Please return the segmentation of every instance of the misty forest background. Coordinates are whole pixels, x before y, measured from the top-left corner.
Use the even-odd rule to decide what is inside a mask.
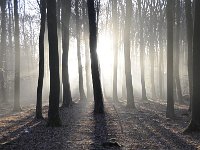
[[[200,55],[200,15],[198,11],[200,8],[200,1],[190,0],[33,0],[0,0],[1,9],[0,14],[0,42],[0,113],[1,121],[6,120],[7,116],[34,109],[34,121],[42,120],[46,117],[45,125],[52,127],[56,127],[61,126],[66,123],[62,116],[62,111],[68,111],[73,108],[80,109],[86,105],[93,110],[94,115],[99,115],[106,114],[111,110],[107,109],[112,105],[119,118],[123,120],[125,118],[120,118],[120,110],[125,106],[125,110],[132,111],[140,110],[144,106],[149,111],[154,108],[156,113],[162,110],[166,121],[182,120],[185,126],[181,126],[181,133],[189,133],[192,131],[199,131],[200,127],[200,93],[199,95],[200,83],[199,61]],[[115,146],[122,147],[116,142],[109,142]],[[185,117],[186,121],[179,116],[184,109],[184,113],[180,116]],[[120,121],[120,126],[122,131],[123,126]],[[6,122],[1,128],[6,127]],[[195,136],[199,136],[197,132]],[[4,138],[1,139],[5,142]]]

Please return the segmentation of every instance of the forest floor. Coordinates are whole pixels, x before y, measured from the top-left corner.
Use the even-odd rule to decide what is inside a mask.
[[[8,113],[0,116],[0,149],[6,150],[7,149],[39,149],[45,149],[60,150],[65,149],[69,150],[98,149],[100,150],[105,149],[179,149],[187,150],[192,149],[200,149],[200,133],[196,133],[184,134],[183,131],[189,123],[190,117],[187,110],[189,108],[185,105],[176,105],[175,110],[177,118],[175,120],[167,119],[165,116],[166,104],[158,101],[154,102],[149,100],[141,102],[137,100],[136,105],[137,109],[127,109],[124,103],[113,104],[113,103],[105,100],[105,115],[93,115],[93,103],[90,102],[84,105],[79,103],[74,104],[71,108],[60,109],[60,114],[62,121],[62,127],[54,128],[46,127],[46,120],[34,120],[35,111],[34,107],[29,107],[18,113]],[[44,105],[43,112],[45,118],[47,117],[48,107]]]

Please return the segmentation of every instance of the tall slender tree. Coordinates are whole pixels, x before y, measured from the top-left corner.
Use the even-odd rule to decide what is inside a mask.
[[[83,75],[82,71],[83,72],[82,70],[83,66],[82,68],[81,55],[81,49],[80,45],[81,47],[80,43],[81,45],[80,36],[80,26],[81,28],[80,23],[80,10],[79,8],[80,0],[76,0],[75,2],[75,6],[76,20],[76,30],[77,46],[77,52],[78,64],[79,80],[79,86],[80,100],[82,101],[86,101],[86,97],[85,92],[83,86]]]
[[[169,118],[173,118],[174,116],[174,107],[173,90],[173,20],[174,22],[173,15],[173,0],[167,0],[167,104],[166,117]]]
[[[68,64],[69,44],[69,26],[71,11],[71,0],[63,0],[61,1],[62,5],[62,9],[61,7],[62,13],[61,13],[62,31],[62,51],[63,49],[62,57],[62,75],[63,93],[63,102],[62,106],[65,107],[69,107],[72,103],[71,91],[70,87],[69,76]]]
[[[163,86],[164,82],[163,78],[164,74],[164,66],[163,62],[164,62],[163,58],[164,46],[164,38],[163,34],[164,34],[163,30],[165,14],[162,9],[162,7],[164,4],[163,2],[159,1],[160,5],[159,3],[159,12],[160,16],[158,28],[159,34],[159,51],[160,49],[159,58],[159,87],[160,99],[163,99],[164,97]]]
[[[39,44],[39,75],[38,80],[37,95],[36,112],[36,118],[39,119],[43,119],[42,112],[42,90],[43,86],[44,70],[44,40],[45,30],[46,14],[46,0],[40,0],[40,8],[41,18],[40,27]]]
[[[155,82],[155,43],[154,36],[155,38],[154,31],[154,9],[155,1],[151,1],[150,4],[150,18],[149,33],[150,34],[149,37],[150,38],[149,41],[149,48],[150,60],[151,70],[150,68],[151,80],[151,90],[152,98],[155,99],[156,97]]]
[[[49,102],[48,119],[47,126],[55,127],[60,126],[61,126],[61,121],[59,115],[59,100],[60,88],[59,69],[59,61],[58,46],[57,27],[56,8],[56,0],[47,0],[47,18],[48,30],[49,52],[49,58],[50,76],[50,87]]]
[[[118,84],[117,80],[118,76],[117,77],[118,63],[118,27],[117,12],[117,0],[112,0],[112,14],[113,22],[112,20],[113,27],[112,25],[113,31],[113,43],[114,59],[114,63],[113,78],[113,99],[114,101],[118,101],[117,82]]]
[[[180,22],[181,12],[180,0],[176,0],[176,45],[175,49],[176,48],[174,52],[175,56],[174,72],[175,76],[174,74],[175,78],[175,84],[177,99],[181,104],[182,102],[182,91],[180,82],[179,71],[179,62],[180,58],[179,60],[180,54],[180,24],[181,26]]]
[[[198,131],[200,130],[200,108],[200,91],[199,93],[200,85],[200,77],[199,79],[200,73],[199,69],[200,67],[200,31],[200,27],[199,29],[200,23],[200,15],[199,11],[200,7],[200,2],[199,0],[195,0],[195,5],[194,24],[193,44],[193,78],[193,83],[192,106],[192,116],[191,121],[188,127],[185,131],[185,132]]]
[[[141,4],[141,0],[137,0],[138,4],[139,21],[140,25],[140,62],[141,74],[141,78],[142,94],[142,100],[147,100],[146,91],[145,83],[144,72],[144,43],[143,26],[142,15]]]
[[[1,90],[2,100],[3,102],[7,102],[6,94],[6,90],[5,77],[4,78],[5,72],[4,74],[5,70],[5,65],[4,61],[5,62],[6,46],[6,0],[3,0],[0,2],[1,6],[1,43],[0,60],[0,78]]]
[[[86,79],[87,95],[87,99],[91,98],[92,96],[91,80],[91,70],[90,68],[91,64],[90,66],[91,61],[90,63],[89,47],[89,33],[88,35],[89,29],[88,17],[87,12],[87,2],[88,1],[84,0],[82,2],[83,8],[82,6],[83,19],[84,33],[83,37],[84,35],[85,49],[85,63]]]
[[[21,111],[20,102],[20,43],[19,38],[20,40],[19,33],[19,22],[18,5],[18,0],[14,0],[14,10],[15,26],[15,34],[14,38],[15,42],[15,71],[14,92],[14,106],[13,111]]]
[[[60,76],[60,100],[59,100],[61,104],[62,100],[62,96],[63,98],[62,91],[63,93],[62,89],[63,85],[62,87],[62,51],[61,44],[62,46],[61,42],[62,44],[61,37],[62,37],[61,32],[61,3],[62,5],[61,0],[57,0],[57,21],[58,37],[58,43],[59,59],[59,66],[60,70],[59,68],[60,74],[59,72]]]
[[[192,61],[192,43],[193,29],[193,25],[192,10],[192,4],[191,0],[185,0],[185,6],[186,20],[187,32],[187,36],[188,52],[188,70],[189,86],[190,102],[190,106],[189,110],[191,110],[191,106],[192,94],[192,88],[193,86],[192,87],[193,82],[192,75],[193,77],[192,73],[192,69],[193,71],[192,66],[193,66]]]
[[[132,0],[126,0],[126,15],[125,20],[124,43],[124,52],[125,68],[125,74],[126,84],[127,100],[127,107],[134,108],[135,108],[134,99],[133,90],[132,79],[131,68],[130,51],[130,34],[131,22],[131,18],[130,20],[132,13]]]
[[[99,70],[99,66],[97,54],[96,48],[97,50],[97,25],[96,14],[94,4],[94,0],[87,0],[88,11],[89,21],[89,28],[90,38],[89,36],[90,42],[90,47],[91,63],[92,79],[93,83],[94,99],[94,113],[104,113],[103,95],[102,92],[100,77]]]

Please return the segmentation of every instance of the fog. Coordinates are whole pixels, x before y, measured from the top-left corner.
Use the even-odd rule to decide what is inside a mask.
[[[120,2],[118,8],[118,18],[113,23],[112,12],[112,4],[106,1],[103,1],[99,14],[97,51],[98,55],[101,80],[104,98],[106,100],[112,100],[113,94],[114,54],[115,48],[114,50],[113,43],[116,35],[113,34],[113,24],[117,22],[118,34],[118,41],[116,42],[118,46],[117,77],[117,89],[119,100],[126,102],[126,95],[124,53],[124,36],[125,22],[125,16],[124,12],[125,6],[124,1]],[[36,101],[38,76],[39,56],[38,43],[40,19],[39,9],[37,4],[30,1],[26,3],[24,8],[24,0],[18,5],[21,6],[19,11],[20,17],[20,48],[21,54],[20,58],[21,62],[20,77],[20,102],[22,107],[25,107],[35,105]],[[166,52],[166,19],[164,19],[162,30],[163,38],[163,47],[161,47],[159,39],[159,33],[158,29],[159,23],[153,22],[153,27],[155,31],[151,30],[150,23],[150,16],[148,14],[143,16],[144,42],[144,72],[146,92],[149,99],[159,99],[166,100],[166,77],[167,79],[166,60],[167,55]],[[142,94],[141,83],[140,52],[140,41],[139,36],[140,32],[140,28],[137,4],[133,2],[133,7],[132,18],[130,18],[132,24],[131,27],[130,52],[132,80],[134,97],[139,100]],[[69,68],[69,76],[73,101],[79,101],[79,92],[77,46],[76,45],[77,41],[75,33],[75,25],[74,8],[72,8],[72,14],[70,22],[70,33],[69,58],[68,62]],[[179,64],[180,74],[179,74],[183,96],[189,94],[188,85],[187,60],[187,47],[184,17],[181,25],[180,42],[180,59]],[[12,106],[14,98],[13,96],[14,88],[14,44],[10,44],[7,40],[7,48],[4,66],[7,70],[4,72],[6,87],[6,93],[9,102]],[[86,45],[85,38],[82,31],[81,34],[81,57],[83,76],[84,90],[86,94],[88,90],[92,90],[91,70],[89,65],[90,79],[86,81],[86,72],[88,68],[86,66],[86,51],[90,52]],[[43,93],[43,105],[48,105],[49,87],[49,82],[48,45],[47,31],[45,34],[45,67]],[[150,53],[153,53],[154,73],[154,78],[156,97],[153,97],[152,92],[151,67],[151,59]],[[159,75],[159,64],[163,61],[162,75],[163,89],[164,96],[160,98]],[[61,60],[62,46],[60,41],[59,44],[60,62]],[[150,47],[151,38],[154,38],[153,51]],[[163,60],[160,60],[160,50],[163,50]],[[87,83],[88,81],[90,85],[90,89],[87,89]],[[160,13],[158,13],[157,18],[159,22]],[[7,16],[9,16],[9,11],[7,10]],[[92,97],[88,97],[88,99],[92,99]],[[14,42],[13,37],[11,42]],[[174,33],[177,30],[176,27]]]

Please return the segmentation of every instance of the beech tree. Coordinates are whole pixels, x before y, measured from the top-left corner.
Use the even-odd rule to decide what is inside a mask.
[[[55,127],[60,126],[61,126],[61,121],[59,115],[59,102],[60,88],[59,69],[59,61],[58,46],[57,27],[56,8],[56,0],[47,0],[47,20],[48,30],[49,52],[49,59],[50,77],[50,87],[49,102],[48,119],[47,126]]]
[[[143,35],[144,36],[143,32],[143,28],[142,15],[141,4],[141,0],[137,0],[138,4],[139,21],[140,25],[140,34],[139,32],[140,36],[140,44],[139,42],[140,46],[140,64],[141,74],[141,78],[142,94],[142,100],[147,100],[146,91],[145,83],[144,74],[144,39]]]
[[[96,48],[97,50],[97,22],[95,9],[94,4],[94,0],[87,0],[88,13],[89,21],[89,29],[90,37],[89,35],[90,43],[90,49],[91,63],[92,79],[93,83],[94,101],[94,113],[104,113],[103,95],[102,92],[100,77],[99,70],[99,66],[97,54]]]
[[[176,44],[174,53],[175,55],[175,60],[174,64],[175,62],[174,68],[175,84],[177,99],[179,102],[180,103],[184,102],[182,100],[182,91],[180,81],[180,77],[179,64],[180,58],[179,60],[180,56],[180,24],[181,26],[180,21],[181,14],[180,10],[181,12],[180,0],[176,0],[176,14],[175,12],[176,16],[176,38],[175,36]]]
[[[117,80],[118,76],[117,77],[118,63],[118,27],[117,12],[117,0],[112,0],[112,21],[113,27],[112,25],[113,30],[112,28],[113,32],[113,42],[114,58],[114,63],[113,78],[113,99],[114,101],[118,101],[117,82],[118,84]]]
[[[6,93],[5,76],[4,78],[5,70],[5,64],[6,48],[6,0],[1,0],[0,4],[1,8],[1,43],[0,60],[0,82],[1,88],[2,102],[7,102]]]
[[[193,87],[192,92],[193,90],[192,99],[192,108],[191,106],[192,116],[191,121],[188,127],[185,131],[185,132],[198,131],[200,130],[200,108],[200,94],[199,90],[200,88],[200,70],[199,72],[200,64],[200,28],[200,15],[199,11],[200,7],[200,2],[199,0],[195,0],[195,4],[194,19],[194,26],[193,43],[193,80]]]
[[[81,47],[80,43],[81,45],[80,36],[80,11],[79,7],[80,1],[78,0],[75,1],[75,5],[76,21],[76,30],[77,46],[77,51],[78,65],[79,81],[79,86],[80,100],[82,101],[86,101],[86,97],[85,92],[83,86],[83,72],[82,68],[81,55],[81,49],[80,45]]]
[[[61,1],[62,5],[61,9],[62,11],[61,15],[62,29],[62,52],[63,50],[62,57],[62,75],[63,93],[63,102],[62,106],[65,107],[69,107],[72,103],[71,91],[70,87],[69,76],[68,64],[69,44],[69,26],[71,10],[71,0],[63,0]]]
[[[130,20],[132,13],[132,0],[126,0],[126,15],[125,20],[124,43],[124,52],[125,68],[125,74],[126,84],[127,100],[127,107],[134,108],[135,108],[133,92],[132,78],[131,69],[130,51],[130,34],[131,22],[131,18]]]
[[[37,95],[36,112],[36,117],[37,119],[41,119],[43,118],[42,113],[42,92],[43,86],[44,70],[44,40],[45,30],[46,14],[46,0],[40,0],[40,8],[41,18],[40,27],[39,44],[39,75],[38,80]]]
[[[169,118],[173,118],[174,116],[174,107],[173,90],[173,20],[174,22],[173,15],[173,0],[168,0],[167,3],[167,9],[166,13],[167,17],[167,106],[166,117]]]
[[[14,106],[13,111],[21,111],[20,102],[20,43],[19,39],[20,41],[19,32],[19,22],[18,5],[18,0],[14,0],[14,14],[15,22],[14,20],[15,24],[15,34],[14,38],[15,42],[15,69],[14,86]]]
[[[193,67],[192,62],[192,43],[193,29],[193,25],[192,10],[192,4],[191,0],[185,0],[185,8],[186,20],[187,36],[188,52],[188,72],[189,86],[190,102],[190,106],[189,110],[191,110],[192,93],[192,88],[193,86],[192,87],[193,82],[192,75],[193,77],[192,72],[192,65]]]

